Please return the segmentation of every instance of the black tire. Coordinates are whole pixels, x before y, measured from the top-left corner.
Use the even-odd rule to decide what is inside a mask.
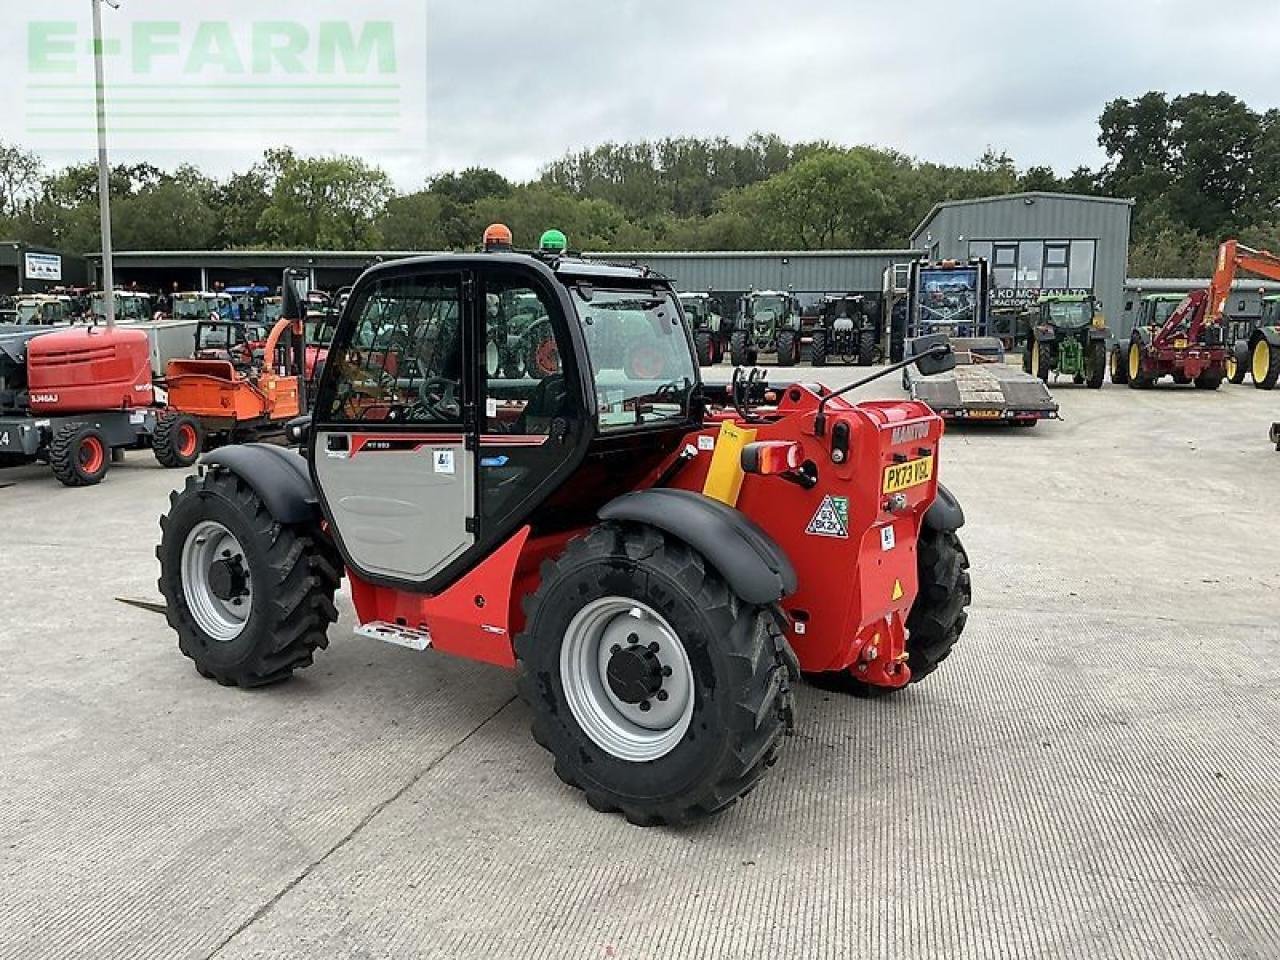
[[[157,461],[164,467],[173,469],[190,467],[196,462],[203,448],[203,429],[199,420],[187,414],[164,414],[159,417],[155,433],[152,438],[152,448]]]
[[[959,640],[967,622],[967,608],[972,600],[968,558],[956,532],[934,532],[927,527],[922,529],[917,543],[919,592],[907,619],[907,649],[912,685],[931,675],[950,654]],[[817,685],[864,699],[873,699],[899,692],[902,688],[874,686],[858,679],[848,672],[817,675],[811,678]]]
[[[863,330],[859,337],[857,358],[856,362],[858,366],[872,366],[875,360],[876,342],[874,331],[870,330]]]
[[[1028,340],[1024,347],[1022,359],[1022,370],[1029,375],[1032,371],[1032,350],[1034,346],[1034,340]]]
[[[1090,389],[1099,389],[1103,386],[1107,371],[1107,352],[1105,342],[1098,340],[1088,344],[1086,356],[1087,362],[1086,366],[1085,385]]]
[[[714,345],[712,336],[707,330],[700,330],[695,333],[694,338],[697,357],[700,366],[706,367],[714,364]]]
[[[180,651],[194,661],[198,673],[225,686],[258,687],[287,679],[295,670],[311,664],[315,650],[327,647],[327,627],[338,618],[333,599],[339,584],[341,563],[331,543],[317,530],[277,523],[254,491],[236,475],[221,471],[188,478],[183,491],[171,493],[169,513],[160,520],[162,539],[155,553],[162,567],[158,587],[165,600],[167,621],[178,634]],[[201,627],[191,612],[183,582],[182,555],[188,536],[202,521],[214,521],[233,534],[244,552],[240,559],[253,590],[247,619],[237,637],[220,643]]]
[[[813,332],[810,347],[810,364],[815,367],[825,366],[827,362],[827,338],[825,329],[818,329]]]
[[[1053,369],[1052,349],[1050,344],[1037,342],[1033,347],[1032,362],[1032,368],[1031,373],[1043,382],[1048,383]]]
[[[64,485],[70,487],[83,487],[99,484],[110,468],[111,452],[102,433],[95,427],[85,424],[65,424],[55,432],[49,448],[49,462],[55,477]]]
[[[1280,378],[1280,348],[1270,344],[1265,338],[1259,337],[1250,352],[1250,371],[1255,388],[1265,390],[1272,390]],[[1257,378],[1257,373],[1263,359],[1267,362],[1266,372],[1261,379]]]
[[[1120,346],[1116,346],[1110,353],[1111,377],[1112,383],[1118,385],[1125,385],[1129,383],[1127,359]]]
[[[1194,385],[1197,389],[1215,391],[1219,389],[1224,379],[1224,371],[1220,369],[1215,370],[1207,370],[1194,379]]]
[[[798,360],[799,354],[799,342],[796,332],[789,330],[783,330],[778,333],[776,342],[777,362],[778,366],[783,367],[794,366]]]
[[[1147,389],[1153,386],[1155,381],[1150,377],[1139,372],[1138,375],[1134,375],[1131,365],[1131,354],[1136,346],[1140,351],[1143,347],[1135,341],[1132,341],[1122,357],[1127,373],[1127,384],[1132,389]]]
[[[538,592],[526,602],[527,626],[515,641],[519,693],[531,711],[533,738],[555,757],[555,772],[566,784],[583,791],[590,806],[602,812],[620,812],[635,825],[683,824],[719,811],[750,791],[774,762],[783,737],[792,724],[793,698],[789,679],[798,672],[773,608],[748,604],[733,595],[725,582],[696,551],[648,526],[605,523],[570,543],[560,559],[545,564]],[[643,603],[666,620],[687,654],[692,677],[693,707],[687,731],[665,754],[642,762],[624,759],[598,745],[576,720],[562,681],[561,654],[575,616],[589,604],[605,598],[623,598]]]
[[[1250,364],[1249,351],[1247,345],[1236,344],[1229,353],[1227,359],[1227,370],[1226,381],[1236,385],[1242,384],[1248,375]]]
[[[730,356],[732,365],[736,367],[748,366],[752,362],[749,357],[747,332],[739,330],[733,333],[730,340]]]

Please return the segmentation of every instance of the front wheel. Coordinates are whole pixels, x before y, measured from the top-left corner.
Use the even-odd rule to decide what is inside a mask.
[[[1103,385],[1105,378],[1107,366],[1107,352],[1105,343],[1099,340],[1090,343],[1086,352],[1087,364],[1085,378],[1085,385],[1090,389],[1100,389]]]
[[[736,598],[725,582],[697,551],[649,526],[605,523],[573,542],[545,573],[538,591],[528,604],[527,629],[515,640],[519,692],[532,712],[533,738],[555,756],[555,772],[565,783],[583,791],[591,807],[603,812],[619,812],[638,825],[680,824],[717,812],[750,791],[773,763],[792,716],[791,677],[794,659],[779,628],[777,611]]]
[[[815,367],[826,366],[828,350],[826,330],[818,329],[813,332],[810,348],[810,364]]]
[[[730,341],[730,356],[732,365],[736,367],[743,367],[750,364],[747,333],[743,331],[735,331],[732,335]]]
[[[257,687],[283,680],[312,662],[314,650],[327,647],[327,627],[338,618],[334,600],[342,565],[320,531],[276,523],[257,494],[240,478],[227,472],[211,472],[200,478],[190,476],[184,489],[171,495],[169,513],[161,519],[162,538],[156,552],[162,570],[158,586],[166,602],[166,618],[178,635],[180,651],[194,662],[199,673],[226,686]]]
[[[1031,357],[1031,374],[1044,382],[1048,382],[1053,366],[1050,345],[1046,343],[1036,343],[1033,347]]]
[[[198,459],[203,443],[203,432],[200,421],[187,414],[164,414],[159,417],[152,440],[153,453],[160,464],[167,468],[177,469],[191,467]]]
[[[1142,346],[1135,341],[1130,344],[1127,356],[1127,383],[1131,389],[1145,389],[1151,387],[1155,381],[1148,375],[1143,373],[1142,366]]]
[[[794,331],[784,330],[777,333],[776,348],[778,360],[778,366],[783,367],[794,366],[799,359],[799,337]]]
[[[712,334],[705,330],[698,330],[694,336],[697,357],[700,366],[706,367],[715,364],[715,348]]]
[[[857,365],[864,367],[874,365],[876,342],[874,331],[870,330],[863,330],[859,336],[857,360]]]

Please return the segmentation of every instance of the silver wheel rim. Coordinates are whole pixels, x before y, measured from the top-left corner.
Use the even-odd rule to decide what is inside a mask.
[[[183,545],[181,566],[184,597],[188,608],[200,629],[216,642],[226,643],[234,640],[243,632],[252,608],[252,584],[246,572],[244,593],[232,600],[224,600],[215,594],[210,578],[212,565],[218,560],[239,558],[243,566],[244,551],[236,537],[223,525],[215,521],[203,521],[192,529]]]
[[[623,597],[605,597],[588,604],[574,616],[566,631],[560,654],[561,685],[574,718],[593,743],[614,757],[631,762],[648,762],[665,756],[681,742],[690,725],[694,703],[693,673],[689,658],[679,638],[664,618],[645,604]],[[660,693],[647,700],[648,708],[621,700],[608,682],[608,666],[617,648],[628,649],[634,645],[649,649],[663,669]]]

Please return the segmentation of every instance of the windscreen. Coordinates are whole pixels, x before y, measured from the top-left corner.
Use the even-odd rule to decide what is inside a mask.
[[[1076,302],[1050,302],[1049,307],[1049,320],[1054,326],[1066,328],[1077,328],[1089,325],[1093,318],[1093,306],[1091,301],[1078,301]]]
[[[37,324],[39,321],[40,305],[38,302],[21,302],[17,304],[16,312],[17,322],[20,324]]]
[[[955,270],[925,269],[920,270],[919,293],[920,322],[924,327],[969,325],[975,323],[978,303],[979,272],[976,267]]]
[[[697,381],[697,369],[674,296],[667,290],[613,290],[577,287],[573,296],[590,354],[601,431],[615,431],[673,421],[678,422],[687,418],[692,391]]]
[[[1156,302],[1154,310],[1154,324],[1157,326],[1163,326],[1168,320],[1180,305],[1181,301],[1169,299]]]

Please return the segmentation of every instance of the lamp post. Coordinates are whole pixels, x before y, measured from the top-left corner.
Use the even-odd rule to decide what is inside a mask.
[[[118,0],[91,0],[94,38],[94,60],[98,149],[98,169],[101,234],[101,246],[103,261],[103,286],[106,321],[108,328],[116,326],[110,205],[110,172],[107,147],[104,69],[103,64],[103,41],[101,15],[101,3],[106,2],[114,9],[118,9]]]

